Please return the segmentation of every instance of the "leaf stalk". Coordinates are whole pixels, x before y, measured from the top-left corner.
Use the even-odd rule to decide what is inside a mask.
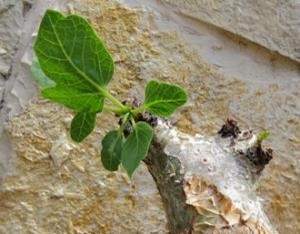
[[[117,99],[106,89],[105,88],[101,88],[100,91],[103,96],[109,99],[112,103],[113,104],[120,109],[125,112],[128,112],[129,111],[127,107],[126,109],[126,106],[125,106]]]

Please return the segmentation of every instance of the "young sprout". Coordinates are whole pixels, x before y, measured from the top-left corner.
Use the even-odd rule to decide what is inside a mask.
[[[264,131],[257,135],[257,140],[259,144],[262,144],[263,141],[267,139],[270,135],[270,132],[267,130]]]
[[[108,85],[113,76],[114,70],[114,63],[112,57],[94,30],[85,19],[77,15],[65,16],[58,11],[47,10],[42,20],[34,46],[34,51],[37,58],[33,62],[32,67],[33,77],[40,87],[42,96],[67,107],[76,112],[71,124],[71,138],[76,142],[82,142],[93,130],[96,123],[96,115],[103,111],[112,112],[121,119],[119,128],[108,132],[102,141],[101,161],[107,170],[116,171],[121,163],[130,177],[139,164],[146,157],[153,135],[153,127],[156,122],[155,116],[168,117],[179,107],[187,102],[187,93],[177,85],[152,80],[148,82],[145,91],[145,101],[140,105],[124,104],[111,94]]]

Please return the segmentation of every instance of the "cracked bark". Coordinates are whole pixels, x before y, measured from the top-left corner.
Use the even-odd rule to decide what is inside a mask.
[[[262,166],[255,165],[245,156],[247,150],[257,144],[257,136],[251,131],[242,131],[236,138],[208,137],[197,135],[193,137],[182,133],[160,120],[155,130],[155,136],[148,155],[144,161],[156,184],[162,199],[168,220],[170,233],[178,234],[183,233],[276,233],[261,208],[260,202],[255,194],[255,188],[256,182],[262,170]]]

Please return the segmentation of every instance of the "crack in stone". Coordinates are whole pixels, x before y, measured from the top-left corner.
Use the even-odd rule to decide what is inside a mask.
[[[23,7],[22,11],[23,17],[25,17],[27,13],[31,10],[32,6],[32,3],[28,1],[23,1]]]

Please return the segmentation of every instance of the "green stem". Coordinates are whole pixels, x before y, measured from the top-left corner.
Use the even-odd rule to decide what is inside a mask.
[[[119,131],[122,132],[123,132],[125,128],[127,123],[128,123],[129,119],[128,120],[129,113],[128,113],[124,115],[122,119],[122,125],[120,127]]]
[[[131,111],[131,112],[134,116],[140,113],[145,112],[143,111],[147,108],[143,105],[139,107],[138,108]]]
[[[111,106],[105,106],[104,104],[103,109],[105,111],[112,112],[116,114],[120,114],[124,113],[124,110],[122,109]]]
[[[135,122],[134,118],[131,116],[130,121],[131,119],[132,126],[134,127],[136,123]]]
[[[117,99],[112,95],[111,95],[107,89],[103,88],[100,89],[100,90],[103,96],[104,96],[110,100],[115,106],[123,110],[124,111],[126,110],[127,112],[127,108]]]

